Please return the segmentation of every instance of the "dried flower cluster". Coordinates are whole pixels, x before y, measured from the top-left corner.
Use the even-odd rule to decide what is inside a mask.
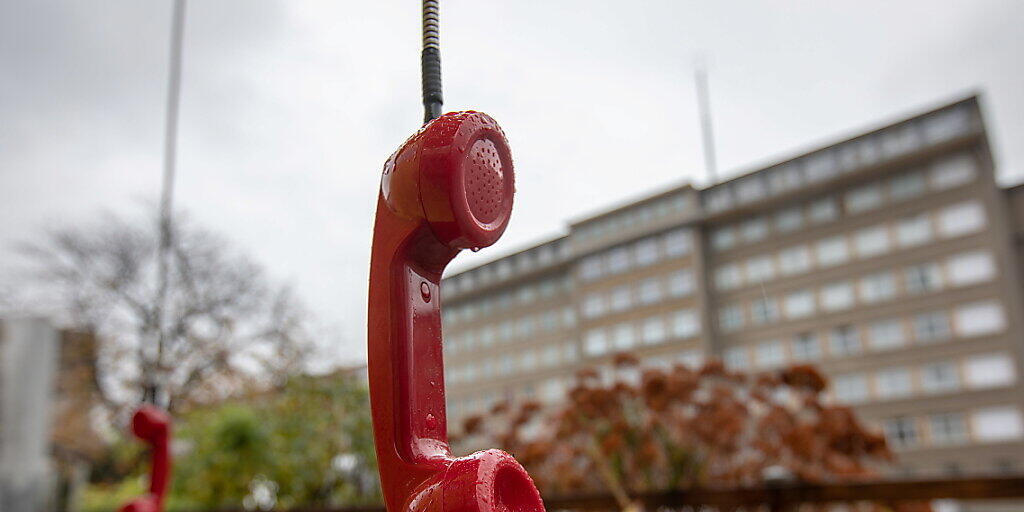
[[[579,372],[576,383],[556,410],[546,410],[535,402],[496,405],[487,415],[467,419],[457,440],[467,450],[496,444],[512,453],[524,464],[543,492],[552,495],[585,492],[612,492],[624,504],[628,495],[702,485],[757,485],[776,474],[811,482],[847,480],[870,476],[872,465],[892,459],[883,437],[864,428],[849,408],[824,404],[821,396],[828,383],[812,366],[797,366],[771,373],[748,375],[727,371],[719,361],[710,361],[697,370],[680,364],[669,369],[641,368],[635,356],[621,353],[615,360],[613,372],[603,378],[595,369]]]

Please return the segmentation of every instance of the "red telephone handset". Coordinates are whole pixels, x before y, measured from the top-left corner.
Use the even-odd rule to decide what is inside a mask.
[[[161,409],[151,405],[142,405],[133,416],[131,426],[135,436],[150,445],[151,451],[151,461],[150,488],[147,494],[135,499],[121,507],[120,512],[158,512],[162,511],[170,474],[170,465],[169,442],[171,429],[169,416]]]
[[[455,459],[450,452],[447,436],[440,311],[440,282],[444,267],[462,250],[486,247],[495,243],[507,226],[513,203],[514,176],[510,150],[503,132],[494,119],[480,112],[467,111],[446,114],[430,121],[385,162],[378,201],[371,258],[368,319],[368,370],[376,449],[384,497],[388,512],[544,512],[540,495],[525,469],[510,455],[495,448]]]

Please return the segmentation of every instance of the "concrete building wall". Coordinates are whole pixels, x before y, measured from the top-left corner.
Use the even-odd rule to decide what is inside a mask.
[[[54,480],[50,459],[51,408],[58,354],[59,333],[51,324],[41,319],[13,319],[2,322],[0,331],[3,341],[0,357],[0,406],[2,410],[0,430],[0,510],[7,512],[33,512],[47,510]]]

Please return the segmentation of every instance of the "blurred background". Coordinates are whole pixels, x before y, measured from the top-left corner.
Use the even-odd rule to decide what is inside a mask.
[[[500,121],[514,150],[518,188],[512,223],[496,246],[455,259],[444,287],[449,426],[461,450],[501,445],[525,462],[546,496],[589,492],[613,495],[612,509],[634,507],[635,494],[694,486],[889,479],[1012,477],[1024,474],[1024,296],[1019,241],[1024,230],[1024,87],[1024,5],[1016,1],[905,2],[479,2],[444,0],[441,23],[445,110],[481,109]],[[173,2],[53,1],[0,4],[0,393],[0,509],[112,510],[145,488],[146,452],[123,427],[146,396],[163,405],[175,420],[176,471],[168,506],[180,510],[371,506],[379,503],[365,376],[365,320],[370,238],[381,164],[421,124],[418,2],[189,1],[183,17],[176,147],[166,150]],[[1014,503],[940,503],[946,509],[1019,510]],[[168,154],[174,155],[172,189],[165,185]]]

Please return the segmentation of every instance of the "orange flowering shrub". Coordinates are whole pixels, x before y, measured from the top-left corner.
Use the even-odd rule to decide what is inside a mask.
[[[872,474],[871,466],[892,459],[883,437],[864,428],[849,408],[825,404],[821,399],[828,382],[813,366],[799,366],[754,376],[729,371],[718,361],[710,361],[697,370],[679,364],[669,369],[641,368],[635,356],[621,353],[615,360],[613,374],[604,379],[594,370],[583,370],[561,404],[553,409],[544,409],[537,402],[499,403],[487,415],[468,417],[456,439],[463,449],[477,449],[497,445],[513,454],[526,467],[543,493],[550,495],[586,492],[611,492],[625,504],[628,495],[702,485],[754,485],[762,483],[768,474],[784,474],[797,480],[817,482],[863,478]]]

